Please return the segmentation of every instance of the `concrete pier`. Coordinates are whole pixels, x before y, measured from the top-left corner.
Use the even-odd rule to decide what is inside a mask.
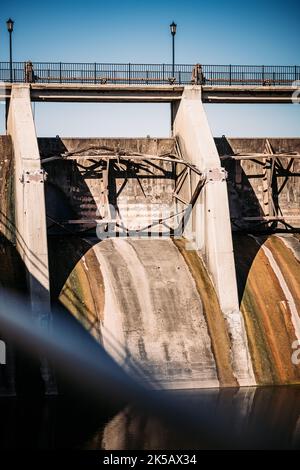
[[[206,183],[194,210],[192,226],[192,231],[194,235],[196,248],[203,256],[208,270],[212,277],[218,296],[221,308],[225,316],[232,340],[232,350],[235,373],[240,384],[246,383],[251,384],[254,380],[246,334],[242,316],[239,311],[232,243],[229,211],[226,182],[226,174],[221,165],[217,150],[211,133],[201,99],[201,90],[197,87],[186,87],[180,104],[175,107],[173,128],[174,134],[178,139],[184,156],[192,163],[196,165],[206,176]]]
[[[45,204],[44,189],[45,175],[41,165],[30,100],[30,90],[28,85],[14,85],[11,94],[7,128],[7,132],[11,139],[13,148],[14,168],[14,206],[15,210],[14,233],[17,249],[26,269],[28,288],[33,319],[44,328],[50,328],[51,316],[47,238]],[[47,366],[42,359],[42,374],[45,381],[47,393],[55,393],[55,387],[52,375]]]

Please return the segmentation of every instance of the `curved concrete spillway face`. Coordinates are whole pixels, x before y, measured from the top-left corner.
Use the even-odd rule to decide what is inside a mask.
[[[234,247],[241,307],[245,322],[255,377],[258,384],[277,384],[300,383],[300,270],[299,266],[300,258],[300,250],[299,235],[285,234],[276,235],[252,236],[237,234],[234,237]]]
[[[103,282],[102,296],[104,294],[103,311],[97,311],[98,319],[98,332],[107,351],[133,375],[151,387],[181,388],[210,387],[219,386],[218,375],[202,301],[194,281],[185,260],[172,240],[110,239],[96,244],[79,262],[75,269],[82,285],[84,276],[91,277],[95,276],[95,270],[100,271]],[[71,286],[67,284],[63,289],[59,299],[70,309],[68,294]],[[102,295],[98,292],[90,293],[95,297]],[[97,263],[89,263],[95,255]],[[84,273],[78,274],[83,269]]]
[[[227,182],[234,243],[234,252],[239,293],[240,307],[244,318],[255,377],[258,384],[273,384],[300,383],[300,264],[299,222],[300,218],[299,204],[300,190],[299,180],[300,158],[300,138],[228,138],[224,137],[215,139],[221,160],[228,173]]]
[[[214,387],[218,385],[217,372],[202,303],[194,282],[183,258],[171,240],[149,241],[130,239],[113,239],[99,245],[94,249],[103,273],[105,288],[105,303],[103,327],[103,345],[114,356],[119,355],[119,361],[130,371],[140,374],[153,386],[172,388]]]
[[[186,240],[158,239],[110,239],[95,243],[92,247],[83,240],[73,237],[57,237],[49,239],[50,263],[53,294],[104,346],[114,358],[132,374],[150,387],[183,388],[200,388],[216,386],[238,386],[232,364],[231,345],[226,323],[209,276],[196,251],[186,250]]]

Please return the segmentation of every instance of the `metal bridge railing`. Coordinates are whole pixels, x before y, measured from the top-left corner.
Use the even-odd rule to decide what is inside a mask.
[[[12,62],[12,78],[10,74],[10,62],[0,62],[0,81],[5,82],[20,82],[52,83],[111,84],[142,84],[146,85],[165,84],[175,84],[184,85],[188,84],[227,85],[243,85],[247,86],[270,85],[278,85],[287,86],[300,79],[300,66],[278,66],[226,65],[206,65],[176,64],[173,78],[172,73],[172,64],[166,64],[94,63]]]

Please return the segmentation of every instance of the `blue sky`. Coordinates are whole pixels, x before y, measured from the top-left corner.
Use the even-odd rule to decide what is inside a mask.
[[[30,0],[2,0],[0,15],[0,60],[8,60],[8,37],[5,22],[9,16],[15,20],[14,43],[14,60],[53,61],[158,63],[171,61],[171,46],[169,24],[173,19],[178,25],[176,40],[176,63],[241,64],[300,65],[299,45],[300,41],[299,15],[300,11],[300,1],[222,1],[206,2],[191,0],[187,1],[149,0],[145,2],[133,0],[114,1],[92,0],[79,1],[57,0],[38,2]],[[169,135],[169,111],[167,107],[118,105],[68,105],[64,106],[37,104],[35,111],[38,134],[83,135]],[[300,136],[300,105],[279,106],[275,105],[249,106],[212,105],[207,107],[214,135],[288,135]]]

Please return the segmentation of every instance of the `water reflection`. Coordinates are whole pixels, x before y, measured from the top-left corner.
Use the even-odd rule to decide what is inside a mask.
[[[104,449],[111,450],[200,449],[205,447],[195,432],[190,435],[175,428],[171,429],[160,420],[129,405],[119,412],[96,408],[91,402],[85,401],[79,405],[80,399],[69,398],[53,398],[35,401],[12,399],[0,399],[1,426],[0,431],[0,449],[18,448],[49,449]],[[260,448],[268,448],[268,443],[271,437],[274,446],[280,448],[300,448],[300,387],[296,386],[278,387],[252,388],[174,392],[179,400],[196,409],[203,407],[209,408],[213,417],[226,408],[233,429],[239,434],[260,433]],[[248,447],[252,448],[252,443],[248,442]]]

